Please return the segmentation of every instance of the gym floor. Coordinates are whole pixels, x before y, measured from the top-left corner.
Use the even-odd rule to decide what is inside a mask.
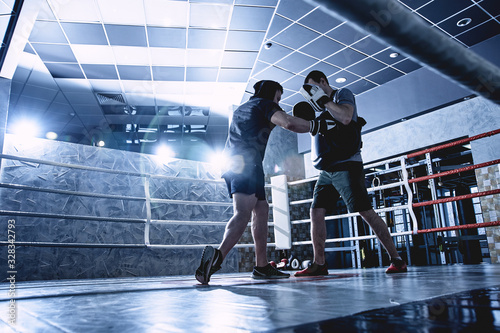
[[[500,332],[500,265],[482,264],[475,265],[411,266],[408,273],[386,275],[384,268],[330,270],[328,276],[294,278],[272,281],[252,280],[249,273],[215,274],[209,285],[201,285],[191,276],[141,278],[128,278],[19,282],[15,283],[15,323],[11,324],[9,318],[9,283],[0,284],[0,332],[7,332],[248,332],[480,332]]]

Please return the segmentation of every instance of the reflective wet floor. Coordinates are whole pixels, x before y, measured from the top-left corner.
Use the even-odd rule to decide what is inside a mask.
[[[15,323],[9,323],[9,284],[3,283],[0,287],[0,332],[303,332],[500,332],[500,264],[410,267],[408,273],[387,275],[383,268],[330,270],[327,277],[307,277],[270,281],[250,279],[250,273],[226,274],[215,274],[209,285],[201,285],[191,276],[135,278],[17,282],[15,286]]]

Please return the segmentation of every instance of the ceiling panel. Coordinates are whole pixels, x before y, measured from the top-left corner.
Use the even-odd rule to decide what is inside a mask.
[[[187,39],[186,32],[186,28],[158,27],[149,26],[147,29],[148,38],[149,46],[152,47],[178,48],[185,48]]]
[[[46,21],[36,21],[32,31],[29,38],[31,42],[36,43],[38,42],[43,43],[68,43],[68,42],[58,22]]]
[[[454,15],[440,22],[437,26],[445,31],[449,34],[453,36],[460,34],[478,26],[485,23],[486,21],[491,20],[491,16],[486,13],[483,9],[477,6],[471,6],[457,14]]]
[[[109,41],[110,45],[131,46],[146,47],[147,45],[146,30],[144,26],[140,26],[118,25],[106,24],[105,28]]]
[[[251,69],[247,69],[243,68],[244,69],[236,68],[221,68],[220,71],[218,78],[218,82],[238,82],[247,81],[251,73]]]
[[[189,2],[185,1],[176,1],[154,0],[145,0],[144,2],[147,25],[150,25],[168,27],[186,27],[188,23]]]
[[[367,55],[366,55],[351,48],[346,48],[334,54],[324,60],[327,62],[333,64],[339,67],[344,68],[363,60],[367,58]]]
[[[384,69],[377,72],[371,75],[367,76],[367,79],[379,85],[381,85],[385,83],[395,79],[405,74],[402,72],[389,67],[384,68]]]
[[[54,79],[59,78],[66,78],[85,79],[84,75],[79,65],[70,63],[46,63],[47,68]]]
[[[262,31],[266,31],[269,25],[269,23],[274,13],[274,7],[265,7],[243,6],[234,6],[233,10],[230,24],[229,29],[234,30],[247,30]]]
[[[439,0],[441,1],[429,1],[423,6],[418,9],[417,8],[417,12],[431,22],[436,24],[444,20],[458,12],[461,12],[467,8],[474,5],[470,0],[461,0],[445,1]]]
[[[347,23],[345,21],[344,23],[335,27],[332,25],[333,30],[326,33],[327,36],[337,41],[346,45],[350,45],[354,43],[367,36],[367,34],[360,31],[356,29]]]
[[[102,25],[97,23],[67,23],[63,22],[61,25],[70,43],[75,44],[102,45],[108,45],[106,34]]]
[[[69,45],[51,44],[44,44],[34,43],[32,45],[35,50],[40,57],[44,62],[57,62],[78,63]]]
[[[341,20],[332,17],[324,12],[320,10],[316,10],[309,13],[305,16],[298,20],[298,23],[303,25],[307,27],[320,33],[325,33],[329,31],[334,27],[341,25],[343,23]]]
[[[252,69],[255,62],[259,52],[246,52],[230,51],[226,51],[223,55],[221,66],[224,67],[243,68],[247,68]]]
[[[227,34],[225,30],[196,29],[188,29],[188,48],[199,49],[223,49]]]
[[[351,66],[347,67],[347,70],[353,73],[362,77],[369,75],[371,73],[376,72],[380,70],[385,67],[387,67],[382,63],[372,58],[367,58]]]
[[[184,77],[185,71],[184,67],[159,66],[153,66],[152,69],[153,77],[155,81],[184,81]]]
[[[281,15],[295,21],[299,19],[315,8],[313,6],[301,0],[290,0],[286,1],[280,1],[275,14]]]
[[[479,7],[486,11],[490,16],[495,17],[499,16],[500,14],[500,6],[498,5],[498,1],[494,0],[485,0],[481,1],[477,1],[478,3],[478,7]]]
[[[275,44],[271,43],[270,47],[266,48],[266,46],[262,51],[259,56],[259,60],[263,62],[269,63],[271,64],[276,62],[292,53],[294,50],[290,48],[277,44]]]
[[[400,62],[397,62],[391,66],[402,71],[406,73],[409,73],[422,67],[421,66],[421,65],[409,59],[405,59]]]
[[[229,31],[226,42],[225,48],[226,50],[243,51],[259,51],[261,48],[263,40],[265,36],[265,32],[243,31]]]
[[[277,62],[275,65],[280,68],[286,69],[294,73],[299,73],[303,71],[307,68],[318,62],[318,60],[299,52],[293,52],[288,56]]]
[[[133,25],[145,25],[146,21],[145,17],[144,2],[141,0],[129,0],[125,1],[119,0],[97,0],[100,16],[104,24],[110,23],[124,25],[130,24]]]
[[[471,46],[500,34],[500,19],[492,19],[472,29],[460,34],[456,36],[456,39],[468,46]]]
[[[63,1],[59,1],[57,6],[52,7],[57,14],[57,17],[61,20],[75,22],[75,21],[86,22],[99,22],[100,20],[99,12],[95,0],[67,0]],[[49,15],[49,17],[55,19],[55,17],[52,13],[51,9],[48,8],[48,3],[44,3],[42,10],[39,15],[39,19],[45,18],[47,17],[44,13]]]
[[[87,79],[96,79],[117,80],[118,76],[115,65],[95,64],[82,64],[82,68],[84,72]]]
[[[231,12],[232,6],[224,4],[210,3],[193,3],[190,5],[189,16],[189,27],[199,27],[213,29],[225,29],[227,28],[229,16]]]
[[[277,15],[275,15],[272,20],[272,23],[267,30],[267,38],[271,38],[275,36],[275,35],[279,33],[286,28],[290,26],[295,23],[293,21],[281,16]]]
[[[22,115],[30,113],[50,120],[52,130],[58,132],[60,140],[90,144],[96,128],[108,127],[106,147],[150,152],[161,140],[161,132],[170,125],[170,140],[182,146],[195,139],[219,147],[224,144],[230,113],[234,106],[248,99],[253,92],[253,83],[263,79],[271,79],[282,83],[284,90],[281,106],[288,112],[302,97],[298,91],[307,73],[313,69],[322,70],[328,77],[331,85],[336,88],[347,87],[357,95],[374,91],[424,68],[416,61],[347,22],[330,16],[319,8],[301,0],[80,0],[44,0],[13,79],[9,125]],[[500,6],[498,0],[399,0],[400,4],[438,31],[466,48],[471,48],[500,34]],[[148,136],[138,130],[145,125],[152,134]],[[492,60],[497,47],[495,43],[489,50]],[[0,7],[0,13],[8,14],[9,8]],[[0,30],[8,20],[0,20]],[[182,159],[182,149],[176,149]]]
[[[121,65],[117,65],[117,68],[121,79],[124,80],[151,80],[151,70],[149,66],[133,66]]]
[[[318,59],[324,59],[341,50],[346,47],[342,44],[337,42],[329,38],[323,36],[316,39],[312,41],[300,49],[300,51],[312,56]]]
[[[189,67],[187,68],[186,69],[186,80],[189,81],[215,82],[217,79],[217,77],[219,70],[217,67]]]
[[[367,55],[372,55],[381,51],[389,47],[388,45],[378,42],[375,38],[369,37],[367,37],[362,39],[357,42],[350,45],[351,48],[360,52]]]
[[[76,59],[79,63],[86,64],[115,64],[116,62],[115,55],[111,46],[107,45],[92,45],[76,44],[72,44],[71,48]]]
[[[272,39],[280,44],[293,49],[297,49],[315,39],[320,37],[320,34],[299,24],[294,24],[289,27],[281,32]]]

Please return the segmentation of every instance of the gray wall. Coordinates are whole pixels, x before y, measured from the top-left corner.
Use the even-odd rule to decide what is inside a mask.
[[[0,200],[3,211],[27,212],[102,217],[105,221],[84,220],[77,218],[48,218],[10,215],[6,214],[0,215],[0,230],[7,230],[7,221],[13,218],[16,222],[16,242],[47,242],[121,244],[143,244],[144,223],[122,223],[105,220],[109,218],[129,218],[146,219],[145,201],[94,198],[67,194],[54,194],[37,191],[0,188]],[[173,160],[167,163],[158,162],[153,156],[109,149],[37,139],[22,142],[19,137],[7,134],[5,138],[4,154],[8,154],[65,163],[115,170],[171,176],[188,180],[152,179],[150,190],[152,198],[230,203],[225,184],[218,182],[206,182],[207,179],[218,179],[218,174],[205,164],[186,160]],[[16,250],[17,280],[34,280],[80,278],[96,278],[134,276],[193,275],[198,265],[202,249],[114,248],[77,248],[18,246]],[[4,159],[0,177],[2,183],[23,185],[61,190],[139,197],[145,197],[144,179],[134,175],[119,175]],[[152,219],[167,220],[192,221],[193,225],[173,224],[151,225],[150,237],[152,244],[220,244],[225,227],[196,224],[203,221],[228,221],[232,214],[232,206],[162,203],[152,204]],[[225,261],[222,272],[238,272],[238,254],[235,249]],[[0,281],[5,280],[7,258],[5,250],[0,253]],[[1,241],[7,240],[7,233],[0,233]]]
[[[486,99],[478,97],[408,120],[398,123],[380,130],[363,135],[364,146],[362,153],[365,163],[385,158],[391,156],[404,154],[409,151],[466,136],[472,136],[500,128],[500,107]],[[471,142],[473,158],[476,164],[497,159],[500,155],[500,136],[495,136]]]

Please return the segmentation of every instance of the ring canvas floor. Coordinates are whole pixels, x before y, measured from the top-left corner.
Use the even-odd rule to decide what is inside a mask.
[[[200,285],[193,276],[120,278],[106,279],[16,282],[15,323],[9,323],[9,283],[0,284],[0,332],[232,332],[486,332],[500,331],[500,265],[489,264],[471,265],[454,265],[409,267],[409,273],[387,275],[384,268],[356,269],[331,269],[328,276],[292,278],[272,281],[251,279],[250,273],[214,274],[209,285]]]

